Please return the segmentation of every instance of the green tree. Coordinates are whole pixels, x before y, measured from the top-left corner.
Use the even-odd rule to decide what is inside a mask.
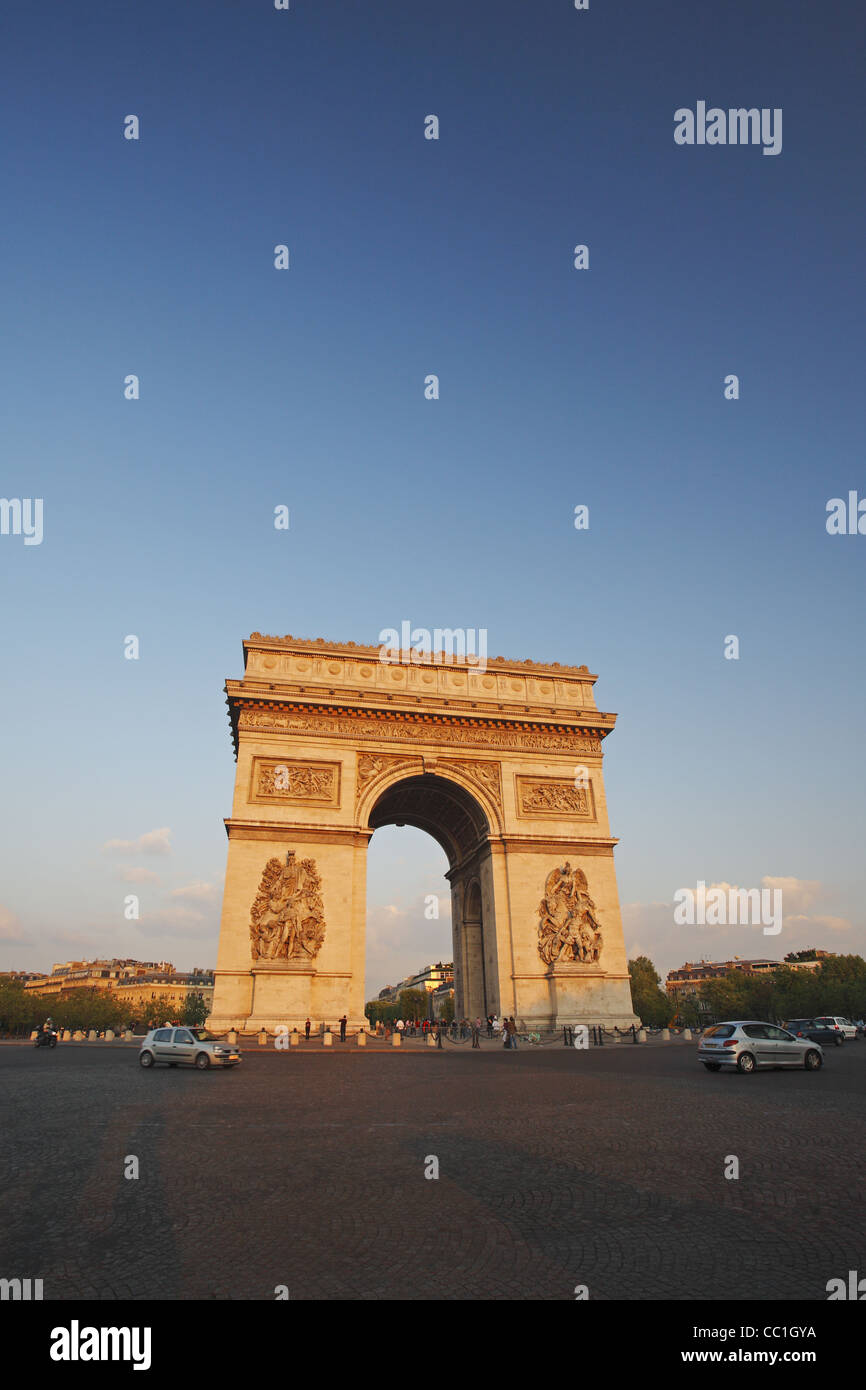
[[[187,995],[183,1003],[180,1019],[183,1024],[190,1026],[204,1025],[209,1012],[209,1008],[201,993],[194,992]]]
[[[816,993],[823,1001],[817,1006],[817,1012],[862,1018],[866,1009],[866,962],[860,955],[841,955],[823,959],[817,971],[808,973],[815,977]]]
[[[32,993],[26,991],[20,981],[8,979],[0,979],[0,1033],[17,1036],[30,1031],[35,1027],[36,1010]],[[44,1021],[44,1014],[40,1022]]]
[[[411,989],[404,989],[399,996],[398,1006],[399,1012],[397,1016],[405,1020],[412,1019],[422,1020],[428,1016],[429,1005],[427,992],[423,990]]]
[[[374,1027],[377,1021],[385,1023],[393,1023],[400,1017],[398,1004],[379,1000],[371,1000],[365,1006],[365,1014]]]
[[[660,978],[651,960],[646,955],[628,961],[634,1011],[645,1025],[657,1027],[666,1024],[674,1011],[674,1007],[664,990],[660,986]]]

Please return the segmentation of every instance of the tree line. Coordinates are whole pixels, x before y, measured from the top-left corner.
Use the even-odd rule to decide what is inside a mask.
[[[860,955],[841,955],[822,959],[815,970],[795,969],[784,963],[774,970],[755,972],[733,969],[700,985],[698,998],[688,996],[677,1001],[668,996],[650,959],[645,955],[629,961],[633,1007],[645,1025],[655,1027],[676,1023],[691,1026],[729,1019],[746,1018],[781,1023],[788,1019],[830,1014],[860,1019],[866,1015],[866,961]],[[814,952],[797,952],[791,959],[808,959]]]
[[[408,988],[400,992],[397,1002],[390,1003],[380,1000],[369,1001],[365,1006],[365,1015],[373,1026],[380,1021],[385,1024],[394,1023],[399,1019],[408,1020],[422,1020],[428,1017],[429,1005],[429,997],[427,991]],[[452,1021],[454,1014],[454,1001],[450,997],[443,1001],[441,1017],[446,1022]]]
[[[188,994],[183,1001],[167,1002],[156,999],[135,1004],[118,998],[109,992],[92,988],[73,989],[61,995],[50,995],[24,989],[22,982],[0,977],[0,1035],[22,1036],[41,1026],[49,1015],[59,1028],[82,1031],[111,1029],[117,1032],[130,1026],[137,1033],[168,1022],[189,1025],[204,1024],[209,1008],[200,992]]]

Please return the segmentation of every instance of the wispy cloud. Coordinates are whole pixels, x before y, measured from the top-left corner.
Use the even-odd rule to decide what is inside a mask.
[[[209,904],[215,903],[221,895],[221,890],[215,886],[201,881],[195,881],[187,885],[171,890],[169,897],[178,898]]]
[[[153,870],[143,867],[132,867],[119,870],[117,876],[122,881],[130,883],[159,882],[159,875]]]
[[[12,911],[0,904],[0,944],[9,945],[19,945],[26,944],[26,938],[23,927],[18,918]]]
[[[100,849],[102,853],[114,855],[124,854],[167,855],[173,853],[170,842],[171,830],[167,826],[144,833],[135,840],[112,839],[105,842]]]

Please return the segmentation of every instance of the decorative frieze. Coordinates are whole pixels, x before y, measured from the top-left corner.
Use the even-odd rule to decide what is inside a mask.
[[[601,754],[601,739],[597,734],[566,730],[508,726],[495,727],[491,724],[450,722],[445,717],[435,720],[403,718],[387,719],[363,713],[350,717],[302,710],[250,707],[240,710],[239,729],[304,735],[313,734],[353,740],[366,739],[384,742],[421,743],[528,751],[560,751],[570,753]]]

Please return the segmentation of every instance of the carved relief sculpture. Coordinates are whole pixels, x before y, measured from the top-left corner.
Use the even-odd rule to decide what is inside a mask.
[[[600,924],[595,914],[595,906],[589,894],[586,876],[581,869],[573,869],[567,861],[562,867],[557,867],[548,875],[545,886],[545,896],[539,905],[538,950],[541,958],[548,966],[560,962],[598,964],[603,947],[603,938]]]
[[[519,814],[527,816],[573,817],[595,819],[594,801],[591,786],[581,787],[566,779],[539,779],[518,775],[516,779]]]
[[[522,804],[524,810],[535,810],[575,812],[581,814],[588,814],[588,798],[585,790],[552,784],[533,786],[525,791]]]
[[[500,809],[502,805],[500,771],[500,765],[494,762],[482,761],[457,760],[452,762],[442,762],[442,768],[452,767],[478,783],[487,793]]]
[[[262,876],[257,894],[252,906],[250,925],[251,951],[253,960],[271,961],[315,958],[324,940],[325,928],[320,876],[312,859],[297,860],[296,853],[289,851],[284,865],[277,857],[269,859]]]
[[[308,801],[336,807],[339,803],[339,765],[326,763],[307,763],[255,758],[253,768],[252,795],[254,799],[277,799],[292,802]]]

